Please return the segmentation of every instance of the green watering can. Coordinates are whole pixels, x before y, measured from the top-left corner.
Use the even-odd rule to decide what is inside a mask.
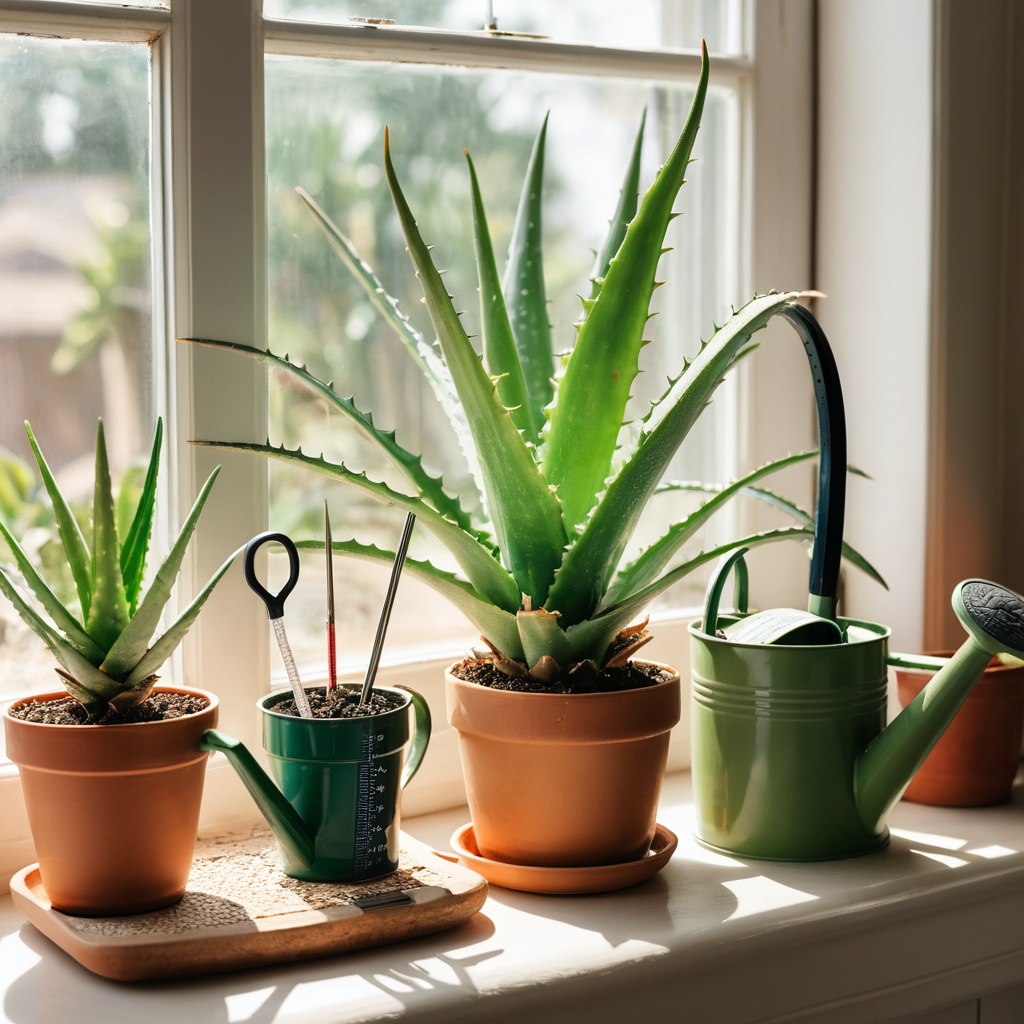
[[[836,594],[842,550],[846,465],[845,419],[837,369],[825,335],[811,314],[799,306],[784,313],[801,335],[810,358],[817,400],[821,457],[808,612],[782,608],[747,614],[745,547],[724,557],[708,587],[703,619],[690,625],[692,677],[692,755],[697,840],[710,848],[740,857],[795,861],[827,860],[869,853],[888,844],[887,817],[995,654],[1024,657],[1024,598],[997,584],[977,578],[960,583],[952,595],[953,606],[969,637],[950,660],[888,653],[889,628],[881,624],[836,616]],[[887,665],[939,670],[919,696],[886,728]],[[735,574],[736,614],[719,615],[719,603],[730,572]]]

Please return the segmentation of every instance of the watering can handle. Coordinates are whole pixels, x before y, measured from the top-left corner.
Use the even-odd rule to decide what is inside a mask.
[[[843,541],[847,458],[847,440],[844,404],[839,376],[834,357],[824,332],[812,314],[802,306],[794,305],[780,313],[794,326],[802,340],[812,369],[819,430],[819,482],[809,586],[809,611],[824,618],[836,620],[836,599]]]
[[[746,614],[748,609],[748,574],[744,556],[749,549],[742,547],[722,557],[706,593],[702,630],[706,635],[715,636],[717,632],[718,611],[722,595],[730,570],[735,569],[734,592],[734,604],[739,614]]]

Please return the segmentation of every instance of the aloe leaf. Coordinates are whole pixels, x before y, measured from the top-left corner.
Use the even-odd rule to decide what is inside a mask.
[[[559,503],[537,466],[468,339],[399,186],[391,160],[387,131],[385,135],[385,170],[393,198],[441,347],[472,430],[477,450],[488,453],[482,468],[491,519],[502,553],[520,591],[530,595],[536,605],[542,605],[561,560],[566,540]]]
[[[21,595],[4,570],[0,567],[0,589],[14,607],[22,619],[44,643],[59,663],[74,678],[96,696],[105,699],[120,691],[121,684],[108,676],[95,666],[66,639],[58,634]]]
[[[535,409],[529,399],[519,355],[508,317],[475,168],[469,153],[464,150],[469,168],[472,192],[475,248],[478,273],[484,362],[488,372],[495,381],[499,395],[513,422],[529,443],[538,444],[543,417],[535,417]]]
[[[359,427],[365,437],[397,468],[435,509],[452,520],[487,546],[494,549],[493,537],[475,527],[469,514],[463,510],[459,498],[450,496],[445,492],[442,478],[429,476],[422,464],[422,456],[413,454],[396,442],[395,431],[383,431],[374,425],[372,414],[360,411],[352,398],[342,398],[333,389],[333,383],[324,383],[314,376],[303,366],[296,365],[284,357],[243,344],[203,339],[177,339],[182,341],[227,351],[239,352],[257,360],[267,362],[288,372],[330,403],[335,408],[348,417]]]
[[[713,496],[684,519],[672,525],[662,537],[616,574],[615,579],[604,599],[604,604],[611,604],[655,579],[683,544],[731,499],[762,478],[793,465],[819,457],[818,449],[785,457],[771,462],[724,486],[682,481],[664,483],[655,488],[655,494],[677,491],[707,493]]]
[[[130,614],[134,616],[143,579],[155,508],[157,482],[163,431],[162,418],[158,417],[146,476],[135,514],[120,550],[120,567]]]
[[[199,494],[175,541],[135,614],[112,645],[101,667],[103,671],[116,678],[123,679],[134,671],[144,654],[157,627],[165,605],[171,596],[171,591],[185,555],[186,549],[220,469],[219,465],[210,475]]]
[[[220,442],[192,441],[197,445],[236,451],[252,452],[309,469],[358,489],[385,505],[416,514],[418,518],[449,550],[463,571],[480,593],[495,604],[510,611],[518,608],[520,597],[514,580],[484,545],[418,498],[402,494],[383,483],[370,480],[365,473],[357,473],[342,465],[329,462],[322,457],[315,458],[283,447],[246,442]]]
[[[612,260],[618,252],[626,233],[627,227],[636,215],[639,196],[640,163],[647,111],[646,106],[642,114],[631,157],[622,186],[617,206],[610,223],[609,232],[597,256],[591,275],[592,286],[590,299],[595,300],[599,295],[603,281]]]
[[[0,519],[0,532],[14,555],[19,570],[30,588],[59,629],[63,631],[68,641],[95,665],[99,665],[106,654],[86,631],[80,622],[65,608],[40,575],[14,536],[4,523]]]
[[[531,670],[543,656],[551,656],[559,665],[566,666],[577,660],[573,656],[573,646],[559,624],[559,617],[542,609],[527,611],[519,611],[516,617],[526,662]]]
[[[606,484],[634,379],[639,371],[639,360],[665,234],[672,216],[672,207],[682,184],[699,125],[708,83],[708,60],[705,48],[696,92],[685,126],[673,150],[644,197],[605,276],[597,300],[584,300],[585,316],[559,386],[542,453],[543,472],[550,483],[557,488],[567,529],[575,535]]]
[[[198,616],[203,606],[220,580],[244,548],[239,548],[222,564],[200,592],[175,621],[139,659],[123,684],[126,689],[133,689],[141,684],[164,664],[181,642]]]
[[[295,191],[322,231],[332,249],[364,290],[370,301],[399,338],[423,373],[453,426],[475,482],[482,495],[484,485],[475,443],[449,371],[437,349],[427,342],[400,310],[397,299],[388,294],[372,269],[362,259],[350,239],[342,232],[304,189],[297,187]]]
[[[561,612],[567,627],[591,617],[602,601],[612,575],[648,501],[676,451],[721,381],[735,354],[743,348],[755,332],[763,328],[774,315],[796,301],[796,293],[757,297],[732,316],[712,337],[646,416],[636,449],[611,482],[587,524],[568,552],[544,607]]]
[[[777,508],[810,527],[814,525],[814,516],[788,499],[765,488],[747,487],[741,493],[745,496],[758,500]],[[843,558],[888,590],[886,581],[867,559],[849,544],[845,540],[842,544],[842,554]]]
[[[37,443],[28,421],[24,426],[41,474],[43,482],[51,501],[61,539],[80,601],[83,621],[88,619],[92,593],[91,570],[91,556],[80,528],[67,502],[58,487],[51,471]]]
[[[524,655],[515,615],[496,606],[479,593],[472,585],[452,574],[433,566],[430,562],[407,558],[404,571],[414,578],[430,586],[457,607],[480,631],[482,635],[510,659],[522,660]],[[394,553],[353,540],[331,542],[334,553],[343,554],[389,566],[394,565]],[[303,549],[324,550],[324,541],[309,540],[296,542],[296,548]]]
[[[554,395],[553,379],[555,371],[543,267],[542,236],[542,194],[545,147],[548,118],[547,113],[533,145],[515,219],[503,281],[503,292],[530,402],[533,422],[539,426],[544,424],[544,410]]]
[[[763,532],[735,540],[704,552],[672,569],[657,580],[628,597],[605,609],[592,618],[570,626],[565,632],[572,645],[575,660],[590,658],[599,664],[615,634],[637,616],[654,598],[701,566],[715,560],[738,547],[753,547],[784,540],[798,540],[808,543],[813,539],[814,530],[806,527],[792,527]]]
[[[93,543],[91,573],[92,595],[86,624],[87,630],[100,646],[109,652],[129,622],[128,605],[121,574],[112,488],[102,420],[99,420],[97,429],[93,515]]]

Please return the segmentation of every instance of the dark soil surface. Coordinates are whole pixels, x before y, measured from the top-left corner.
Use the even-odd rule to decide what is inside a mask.
[[[160,721],[183,717],[202,711],[207,707],[208,701],[204,698],[186,695],[161,693],[153,695],[127,711],[122,717],[111,711],[94,724],[131,724]],[[80,703],[70,696],[44,702],[31,702],[12,709],[9,714],[18,719],[30,722],[55,725],[83,725],[84,711]]]
[[[359,706],[359,692],[340,686],[332,696],[327,694],[326,688],[307,689],[306,691],[314,718],[358,718],[375,716],[397,709],[405,703],[404,699],[395,695],[374,690],[365,706]],[[299,712],[292,697],[273,705],[272,710],[287,715],[299,717]]]
[[[451,670],[457,678],[495,689],[518,692],[561,694],[570,693],[613,692],[643,688],[662,682],[669,677],[661,670],[652,664],[629,662],[622,666],[604,669],[589,681],[576,683],[571,675],[547,683],[529,676],[511,676],[498,669],[492,661],[485,659],[467,659]]]

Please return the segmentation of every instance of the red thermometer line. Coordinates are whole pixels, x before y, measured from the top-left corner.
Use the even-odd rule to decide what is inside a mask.
[[[328,654],[328,671],[329,675],[328,692],[332,694],[336,693],[337,687],[336,644],[334,590],[332,539],[328,508],[325,499],[325,546],[327,577],[328,615],[327,622]]]

